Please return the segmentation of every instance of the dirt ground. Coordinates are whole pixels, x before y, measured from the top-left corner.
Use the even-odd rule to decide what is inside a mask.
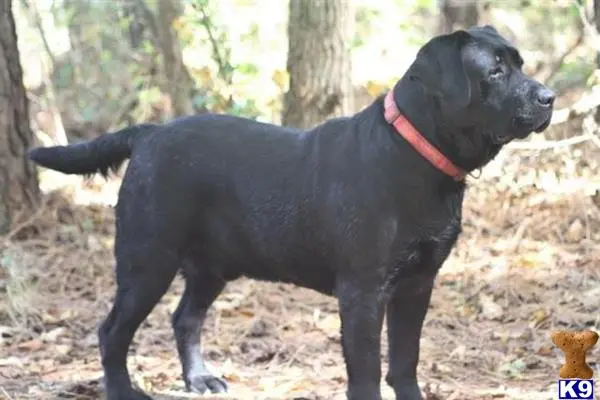
[[[478,180],[471,177],[465,205],[463,235],[438,278],[421,343],[420,381],[428,400],[520,399],[539,400],[556,398],[556,380],[564,355],[552,345],[550,334],[553,329],[600,329],[600,198],[594,203],[593,187],[600,187],[597,165],[584,160],[599,160],[599,150],[586,144],[547,150],[505,150]],[[0,399],[102,398],[96,328],[108,312],[114,293],[112,270],[113,214],[111,207],[99,205],[75,205],[91,199],[113,201],[118,179],[103,185],[99,179],[83,184],[75,180],[65,188],[47,194],[41,211],[0,240],[1,259],[0,280]],[[337,307],[333,299],[289,285],[240,280],[230,284],[212,309],[204,330],[204,351],[212,369],[230,382],[229,395],[197,397],[208,399],[343,399],[346,377],[341,353]],[[184,392],[169,319],[183,290],[180,277],[137,333],[129,358],[130,370],[137,385],[160,399],[194,398]],[[596,372],[600,354],[593,349],[587,359]],[[384,399],[394,399],[391,390],[382,383]],[[47,175],[42,184],[51,187]]]

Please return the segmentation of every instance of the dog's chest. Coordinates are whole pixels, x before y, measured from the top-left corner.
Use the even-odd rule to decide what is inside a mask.
[[[418,292],[430,285],[431,281],[436,275],[439,269],[447,258],[460,233],[460,222],[456,220],[451,220],[444,228],[435,235],[420,239],[400,248],[396,254],[395,261],[390,265],[390,269],[387,272],[381,290],[385,297],[397,290],[410,291]]]
[[[453,244],[457,236],[460,232],[462,215],[463,190],[457,190],[443,195],[431,196],[429,198],[417,203],[416,209],[410,209],[402,215],[408,223],[406,227],[408,231],[408,235],[415,244],[431,245],[431,243],[444,243],[449,241]]]
[[[434,229],[422,233],[422,235],[407,247],[405,254],[407,254],[407,264],[412,265],[418,264],[423,265],[430,265],[434,268],[438,267],[444,262],[453,246],[456,242],[461,231],[461,223],[459,217],[454,217],[447,220],[443,226],[439,226]]]
[[[447,258],[456,242],[461,231],[461,222],[462,192],[457,194],[443,199],[432,207],[426,207],[431,211],[421,214],[418,220],[411,220],[410,225],[400,228],[393,254],[393,262],[387,274],[385,287],[390,288],[402,281],[405,284],[419,286],[433,277]]]

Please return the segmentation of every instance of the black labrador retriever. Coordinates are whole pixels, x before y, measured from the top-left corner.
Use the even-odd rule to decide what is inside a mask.
[[[106,174],[130,157],[118,198],[115,247],[117,291],[112,310],[98,331],[108,400],[149,399],[132,388],[126,364],[127,351],[136,330],[167,289],[179,269],[186,279],[185,292],[172,320],[186,388],[196,392],[225,392],[227,384],[206,369],[200,349],[200,335],[206,311],[228,282],[242,276],[263,280],[289,282],[338,297],[343,351],[348,376],[347,397],[353,400],[381,400],[380,340],[383,317],[387,311],[390,368],[386,378],[400,400],[422,399],[416,376],[420,335],[435,277],[460,233],[465,174],[486,165],[508,141],[544,130],[550,123],[555,93],[521,72],[523,61],[518,51],[491,26],[483,26],[433,38],[418,53],[415,60],[393,90],[353,116],[333,119],[305,132],[231,116],[206,114],[181,118],[164,125],[141,124],[79,144],[33,149],[29,157],[40,165],[69,174]]]

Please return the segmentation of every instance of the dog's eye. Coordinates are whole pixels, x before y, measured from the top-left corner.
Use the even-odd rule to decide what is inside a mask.
[[[502,63],[502,59],[500,55],[496,55],[495,58],[495,60],[496,64],[500,64]]]

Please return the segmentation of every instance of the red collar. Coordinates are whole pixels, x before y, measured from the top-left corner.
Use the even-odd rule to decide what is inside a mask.
[[[394,100],[393,94],[393,90],[390,90],[385,97],[384,102],[384,116],[387,122],[393,125],[398,133],[408,141],[415,149],[419,153],[437,168],[457,181],[463,181],[467,173],[455,165],[436,148],[423,136],[418,131],[408,120],[405,116],[401,114]]]

